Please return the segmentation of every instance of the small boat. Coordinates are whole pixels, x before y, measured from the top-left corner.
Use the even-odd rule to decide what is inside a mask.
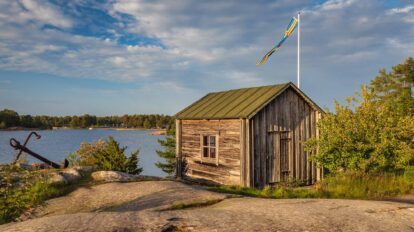
[[[90,130],[93,130],[93,128],[91,127],[87,128]]]

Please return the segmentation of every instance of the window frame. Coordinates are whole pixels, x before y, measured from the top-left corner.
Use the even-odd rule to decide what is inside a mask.
[[[214,164],[218,166],[219,162],[218,155],[219,157],[219,135],[217,134],[200,134],[200,157],[201,163],[205,163]],[[211,158],[210,153],[211,155],[210,150],[212,148],[216,149],[215,150],[215,157],[213,158]],[[212,137],[213,135],[215,138],[215,146],[211,146],[210,138]],[[204,157],[204,148],[207,148],[208,150],[208,157]],[[208,137],[207,146],[204,145],[204,137],[206,136]]]

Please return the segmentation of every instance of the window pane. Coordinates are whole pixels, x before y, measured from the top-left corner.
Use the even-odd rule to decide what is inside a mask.
[[[208,151],[208,147],[204,147],[203,150],[203,157],[208,158],[209,157],[208,154],[209,156]]]
[[[215,158],[216,156],[216,149],[214,148],[210,148],[210,158]]]
[[[216,147],[215,146],[216,141],[215,138],[217,137],[213,136],[210,136],[210,146]]]
[[[203,144],[204,146],[208,146],[208,136],[203,136]]]

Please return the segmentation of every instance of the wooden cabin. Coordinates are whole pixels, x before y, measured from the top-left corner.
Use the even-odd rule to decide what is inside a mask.
[[[276,85],[238,89],[209,93],[183,110],[176,114],[176,138],[177,176],[211,181],[215,183],[227,185],[236,185],[260,188],[280,182],[295,180],[307,184],[313,184],[322,177],[321,169],[308,157],[313,153],[305,151],[303,142],[311,137],[318,136],[316,124],[323,111],[308,97],[292,83],[285,83]]]

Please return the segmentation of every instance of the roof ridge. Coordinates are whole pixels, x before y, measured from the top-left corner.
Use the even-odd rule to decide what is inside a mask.
[[[269,100],[278,95],[287,88],[293,84],[291,81],[286,83],[281,83],[273,85],[268,85],[256,87],[243,88],[227,90],[225,91],[211,92],[206,95],[175,115],[177,119],[211,119],[248,118],[252,114],[269,102]]]
[[[286,83],[282,83],[270,85],[257,86],[251,87],[247,87],[232,89],[225,90],[221,91],[209,92],[209,94],[216,93],[221,93],[223,92],[234,91],[248,89],[260,88],[273,87],[280,86],[284,86],[293,82],[284,82]]]

